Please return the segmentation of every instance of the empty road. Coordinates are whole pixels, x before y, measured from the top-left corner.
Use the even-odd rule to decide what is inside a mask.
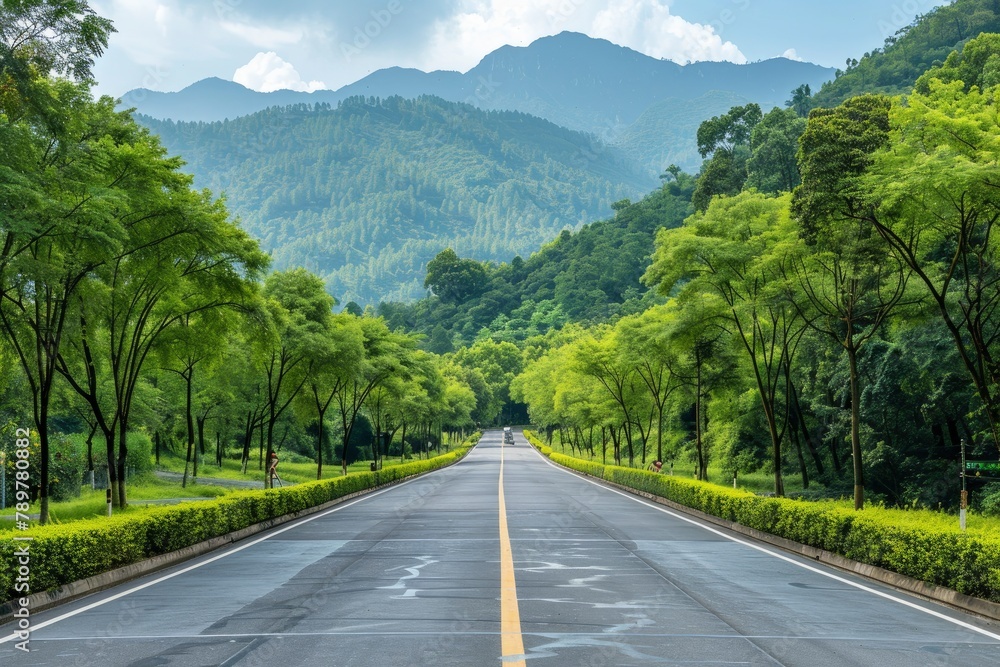
[[[1000,627],[750,541],[558,469],[528,447],[518,433],[515,446],[502,446],[500,431],[490,431],[463,462],[442,471],[358,499],[142,579],[33,615],[29,654],[14,649],[11,624],[0,628],[1,665],[272,666],[502,665],[563,666],[684,665],[923,666],[1000,665]]]

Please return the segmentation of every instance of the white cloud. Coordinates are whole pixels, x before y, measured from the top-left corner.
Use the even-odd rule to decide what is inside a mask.
[[[278,90],[291,90],[309,92],[327,88],[322,81],[313,81],[305,82],[292,64],[284,60],[274,52],[258,52],[247,64],[237,69],[232,80],[248,88],[262,92],[272,92]]]
[[[475,65],[487,53],[506,44],[521,46],[541,37],[569,30],[608,40],[652,56],[682,62],[710,60],[725,60],[742,63],[748,59],[733,43],[723,40],[712,26],[694,23],[672,14],[666,0],[605,0],[599,3],[582,0],[458,0],[459,10],[449,18],[438,21],[435,32],[425,51],[422,67],[467,70]]]
[[[780,57],[785,58],[796,61],[803,62],[803,59],[799,56],[794,48],[789,48],[782,53]]]
[[[298,30],[285,30],[268,27],[263,27],[229,21],[224,21],[219,24],[226,31],[237,36],[256,47],[273,49],[286,44],[293,44],[302,39],[302,32]]]
[[[611,0],[606,9],[598,12],[593,22],[591,36],[604,38],[617,44],[629,47],[653,57],[664,58],[682,63],[697,61],[717,61],[721,60],[744,63],[748,60],[733,43],[724,42],[711,26],[691,22],[670,13],[670,7],[660,0]]]

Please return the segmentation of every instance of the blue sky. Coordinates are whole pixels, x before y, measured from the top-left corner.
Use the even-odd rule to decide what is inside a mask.
[[[91,0],[96,12],[113,20],[119,31],[96,68],[100,92],[118,96],[136,87],[173,91],[210,76],[235,80],[256,90],[338,88],[383,67],[395,66],[466,71],[489,52],[505,44],[525,45],[540,37],[569,29],[600,37],[656,57],[683,62],[698,60],[754,61],[783,55],[835,67],[882,44],[885,37],[943,2],[932,0],[841,0],[833,3],[781,0],[333,0],[129,0]]]

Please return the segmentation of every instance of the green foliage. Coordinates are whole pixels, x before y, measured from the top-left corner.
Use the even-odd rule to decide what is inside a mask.
[[[921,75],[933,66],[947,60],[953,51],[961,50],[965,43],[983,32],[992,33],[1000,32],[1000,8],[994,0],[957,0],[932,9],[909,25],[903,26],[887,37],[883,47],[874,49],[859,59],[848,59],[846,71],[839,71],[835,80],[825,83],[811,102],[818,107],[834,107],[852,97],[866,93],[881,93],[889,95],[907,93]],[[897,28],[884,20],[881,26],[885,35]]]
[[[576,233],[565,231],[526,260],[516,257],[509,263],[484,268],[490,280],[480,296],[469,298],[460,308],[436,296],[408,304],[383,302],[377,309],[392,328],[402,327],[433,337],[425,346],[438,352],[483,338],[520,344],[534,336],[540,336],[571,321],[598,321],[642,310],[650,305],[652,298],[639,281],[647,266],[655,231],[662,227],[676,227],[689,213],[693,178],[679,171],[660,187],[636,203],[618,203],[614,218],[586,225]]]
[[[448,248],[440,253],[428,263],[424,287],[429,287],[443,302],[458,305],[480,295],[485,288],[488,280],[487,268],[482,264],[473,260],[459,259],[452,249]]]
[[[739,193],[747,179],[748,162],[751,156],[750,149],[753,133],[763,117],[759,105],[753,103],[734,107],[725,114],[711,118],[700,125],[697,132],[698,150],[702,157],[712,156],[703,165],[691,200],[696,210],[704,211],[713,197],[721,195],[734,195]]]
[[[198,185],[227,193],[230,207],[273,254],[276,268],[307,267],[323,278],[331,292],[345,301],[409,300],[426,294],[420,287],[425,266],[445,247],[478,260],[500,260],[533,250],[566,228],[575,228],[609,212],[611,203],[649,188],[650,177],[633,172],[622,155],[586,136],[521,113],[485,111],[431,97],[408,100],[349,98],[333,109],[326,105],[274,108],[234,120],[215,123],[178,123],[141,118],[173,152],[182,154]]]

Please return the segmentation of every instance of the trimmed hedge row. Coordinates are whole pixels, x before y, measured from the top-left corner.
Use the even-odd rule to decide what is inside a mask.
[[[753,493],[648,471],[589,462],[555,452],[527,432],[528,440],[546,456],[561,465],[622,486],[645,492],[741,525],[817,548],[972,596],[1000,603],[1000,536],[987,536],[936,527],[907,526],[892,522],[883,511],[873,508],[858,512],[831,504],[758,496]]]
[[[151,508],[140,513],[77,521],[62,525],[37,526],[17,536],[31,536],[32,542],[15,542],[9,538],[0,542],[0,588],[6,601],[26,594],[14,590],[17,563],[14,553],[18,547],[28,543],[30,556],[30,593],[37,593],[170,552],[265,521],[317,506],[344,496],[390,483],[421,473],[445,467],[461,458],[478,438],[477,434],[449,453],[429,459],[384,468],[376,472],[352,473],[346,476],[275,489],[235,492],[214,500]]]

